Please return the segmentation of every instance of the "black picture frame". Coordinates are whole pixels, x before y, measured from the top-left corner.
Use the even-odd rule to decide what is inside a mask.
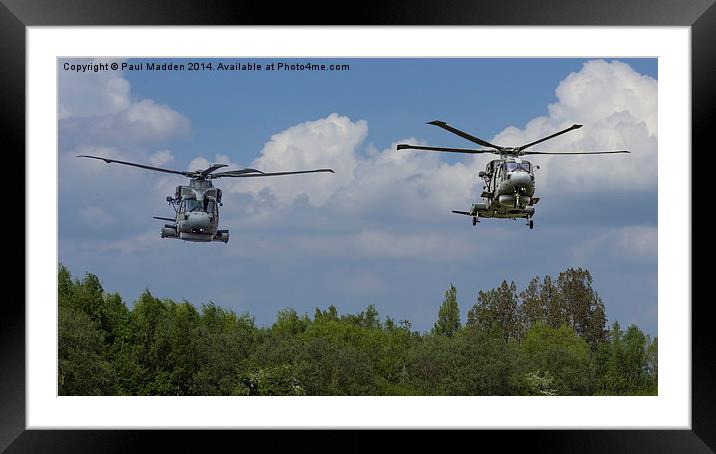
[[[443,3],[422,1],[366,2],[340,4],[318,1],[275,4],[271,2],[218,0],[210,3],[184,0],[144,2],[140,1],[78,0],[0,0],[0,85],[4,148],[7,154],[20,155],[25,146],[25,71],[26,26],[92,25],[101,26],[126,25],[469,25],[618,26],[691,26],[692,149],[713,153],[707,141],[710,130],[708,123],[714,118],[716,67],[716,7],[713,0],[668,1],[664,0],[599,1],[573,0],[505,0],[481,3],[465,0]],[[184,452],[192,446],[202,446],[204,450],[225,442],[248,448],[253,443],[275,450],[277,441],[314,450],[344,451],[373,449],[375,442],[363,431],[335,431],[319,435],[311,431],[282,432],[284,438],[261,432],[214,431],[210,434],[181,431],[84,430],[66,431],[25,429],[25,307],[13,298],[8,298],[0,307],[0,449],[9,452],[121,452],[144,448],[159,440],[163,451],[179,446]],[[668,304],[692,304],[692,430],[598,430],[500,431],[461,431],[461,438],[474,446],[500,446],[552,452],[714,452],[716,448],[716,376],[714,338],[711,334],[712,319],[708,316],[709,298],[699,300],[692,297],[693,301],[669,301]],[[382,433],[394,438],[401,451],[424,446],[427,437],[449,437],[452,444],[454,435],[421,431]],[[692,194],[701,194],[708,188],[692,186]]]

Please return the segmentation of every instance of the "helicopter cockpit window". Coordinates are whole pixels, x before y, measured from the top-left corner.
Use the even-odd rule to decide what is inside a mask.
[[[506,168],[507,172],[511,172],[515,171],[519,169],[529,172],[530,172],[530,163],[528,162],[516,163],[518,162],[507,162],[506,164]]]
[[[201,202],[195,199],[186,199],[185,202],[185,211],[189,212],[193,211],[200,210],[202,209],[202,205]]]
[[[205,211],[208,213],[215,213],[216,205],[216,204],[213,200],[207,199],[205,199]]]

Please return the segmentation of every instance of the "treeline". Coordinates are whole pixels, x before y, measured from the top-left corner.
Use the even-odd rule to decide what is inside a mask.
[[[593,289],[589,271],[570,268],[555,278],[534,279],[519,293],[514,283],[503,282],[498,288],[480,292],[464,326],[461,322],[456,288],[450,284],[431,332],[414,332],[409,321],[381,320],[373,304],[358,314],[340,315],[334,306],[316,310],[312,317],[289,308],[280,310],[272,327],[257,327],[252,317],[205,303],[199,310],[187,301],[159,300],[146,290],[130,310],[119,295],[105,293],[97,276],[87,273],[82,280],[73,279],[67,268],[60,264],[58,285],[59,307],[58,379],[60,395],[649,395],[657,394],[657,343],[632,324],[625,331],[615,322],[607,331],[604,304]]]

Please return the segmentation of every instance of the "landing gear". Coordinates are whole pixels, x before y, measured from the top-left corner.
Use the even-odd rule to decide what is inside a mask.
[[[529,220],[528,224],[529,228],[529,229],[533,229],[533,224],[534,226],[533,220]]]
[[[472,219],[472,225],[475,226],[479,222],[479,211],[475,208],[473,212],[475,214]]]

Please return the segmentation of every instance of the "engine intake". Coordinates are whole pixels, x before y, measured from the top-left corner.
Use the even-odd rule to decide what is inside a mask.
[[[170,225],[166,224],[161,230],[161,238],[176,238],[178,237],[176,228],[174,225]]]
[[[218,230],[213,239],[213,241],[218,241],[222,242],[227,243],[229,239],[229,231],[227,230]]]

